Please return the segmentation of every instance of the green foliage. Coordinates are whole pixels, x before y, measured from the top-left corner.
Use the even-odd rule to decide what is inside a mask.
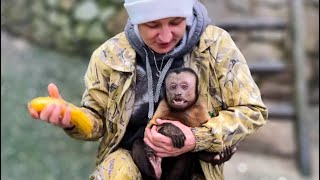
[[[37,96],[47,96],[47,85],[51,82],[55,83],[59,88],[60,92],[64,99],[73,103],[79,105],[84,87],[83,78],[87,65],[88,61],[80,57],[70,56],[63,56],[46,49],[32,47],[24,43],[5,38],[1,40],[1,135],[1,179],[9,180],[14,179],[50,180],[58,179],[86,180],[95,167],[95,159],[98,142],[88,142],[76,140],[69,137],[60,129],[43,122],[31,119],[28,114],[26,106],[28,101]]]

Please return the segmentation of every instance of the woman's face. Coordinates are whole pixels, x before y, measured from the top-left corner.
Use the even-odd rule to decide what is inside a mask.
[[[186,30],[186,18],[180,17],[173,17],[171,18],[167,18],[149,22],[138,25],[140,33],[140,35],[147,46],[151,48],[154,51],[160,54],[164,54],[170,52],[179,42],[182,38]]]

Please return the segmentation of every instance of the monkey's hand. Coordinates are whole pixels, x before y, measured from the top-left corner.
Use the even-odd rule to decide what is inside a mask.
[[[160,133],[166,136],[171,138],[172,140],[173,146],[176,148],[180,148],[184,146],[184,141],[185,143],[186,138],[184,134],[181,129],[174,125],[170,123],[165,123],[161,125],[158,131]]]
[[[219,165],[231,159],[236,150],[236,148],[231,146],[225,146],[222,152],[212,153],[203,151],[199,152],[198,153],[198,158],[203,161],[210,163],[212,163],[214,165]]]

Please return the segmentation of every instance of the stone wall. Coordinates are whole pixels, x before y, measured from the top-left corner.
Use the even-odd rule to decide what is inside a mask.
[[[122,7],[122,0],[40,0],[8,0],[6,1],[1,1],[1,7],[2,21],[1,28],[10,32],[22,36],[42,45],[45,45],[65,52],[78,53],[84,55],[89,55],[96,47],[107,39],[120,31],[126,22],[127,17],[126,13]]]
[[[217,23],[222,22],[230,18],[241,17],[247,18],[262,17],[266,19],[282,19],[290,24],[290,0],[226,0],[222,1],[214,0],[203,0],[209,10],[209,14],[212,19],[213,23]],[[285,52],[284,48],[286,48],[286,43],[289,43],[289,31],[282,32],[269,32],[259,33],[255,32],[249,33],[245,33],[247,37],[247,41],[243,43],[243,39],[238,33],[239,45],[247,56],[252,57],[251,59],[256,59],[257,53],[261,56],[269,55],[271,54],[281,59],[281,55]],[[305,0],[304,3],[305,35],[305,47],[307,55],[314,56],[318,56],[319,52],[319,1],[313,0]],[[259,42],[257,46],[263,46],[261,52],[254,51],[252,48],[257,49],[256,42]],[[247,44],[249,46],[244,46],[243,44]]]
[[[292,47],[292,43],[290,35],[292,22],[290,15],[292,13],[290,4],[293,0],[202,0],[206,5],[209,10],[209,15],[212,19],[213,24],[218,24],[233,19],[246,20],[256,18],[261,20],[275,19],[285,21],[289,27],[283,30],[267,31],[250,31],[238,32],[231,34],[237,44],[249,63],[255,61],[266,60],[272,62],[276,62],[281,61],[287,64],[293,64],[292,58],[290,58]],[[306,54],[305,65],[306,63],[306,77],[308,80],[307,85],[309,85],[310,99],[319,99],[318,93],[319,91],[319,11],[319,0],[303,0],[304,8],[304,23],[304,46]],[[292,94],[292,82],[287,80],[291,78],[288,74],[282,77],[277,81],[272,80],[268,82],[259,84],[262,92],[264,94],[270,93],[277,94],[282,98],[293,98],[283,96]],[[267,74],[263,79],[268,79]]]

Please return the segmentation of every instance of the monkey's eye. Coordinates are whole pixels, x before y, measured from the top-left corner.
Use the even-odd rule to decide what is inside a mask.
[[[188,89],[188,85],[187,84],[183,84],[182,83],[181,88],[185,90]]]
[[[176,84],[172,84],[170,87],[171,90],[173,90],[177,88],[177,85]]]

